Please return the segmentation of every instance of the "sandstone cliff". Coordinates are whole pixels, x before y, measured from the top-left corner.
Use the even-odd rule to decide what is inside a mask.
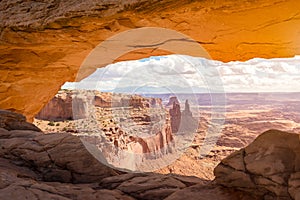
[[[134,155],[143,159],[150,159],[162,157],[175,151],[173,138],[170,121],[167,111],[161,104],[161,99],[147,97],[143,97],[139,95],[119,94],[87,90],[87,91],[74,90],[72,91],[62,90],[44,107],[36,117],[39,119],[49,120],[55,120],[68,121],[60,123],[68,123],[68,127],[60,131],[65,132],[71,132],[82,137],[83,141],[95,144],[111,164],[120,163],[128,162],[128,159]],[[131,170],[141,170],[139,164],[132,166]]]
[[[81,119],[86,117],[87,101],[86,96],[82,96],[78,95],[76,91],[60,90],[40,111],[35,117],[38,119],[58,121],[70,120],[77,119]],[[139,108],[143,109],[162,105],[160,99],[150,98],[144,98],[138,95],[131,95],[119,94],[105,93],[93,91],[94,97],[92,101],[93,105],[104,108],[123,107],[128,107]]]
[[[73,95],[71,91],[59,91],[49,102],[35,117],[38,119],[43,119],[51,121],[55,121],[72,120],[75,118],[80,119],[85,117],[85,107],[84,99],[81,99],[72,97],[72,94]],[[74,115],[74,113],[78,114],[77,115],[76,117],[72,115]],[[76,112],[72,112],[74,111],[72,110],[77,109]],[[76,105],[77,108],[75,108]]]
[[[146,98],[139,95],[132,95],[120,94],[105,92],[96,92],[95,90],[95,97],[93,102],[95,106],[98,106],[103,108],[122,107],[129,107],[138,108],[142,109],[147,108],[159,106],[162,106],[161,99],[157,98],[152,98],[148,97]]]

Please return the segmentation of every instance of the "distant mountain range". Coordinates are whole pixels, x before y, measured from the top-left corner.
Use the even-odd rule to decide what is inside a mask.
[[[101,90],[104,92],[124,93],[128,93],[133,94],[131,93],[142,94],[182,94],[201,93],[208,93],[212,91],[209,91],[205,88],[195,87],[185,88],[177,86],[171,87],[161,87],[145,86],[139,87],[131,86],[129,87],[121,87],[115,88],[111,90]]]

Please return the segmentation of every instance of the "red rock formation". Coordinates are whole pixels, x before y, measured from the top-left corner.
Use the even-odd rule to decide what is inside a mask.
[[[192,134],[195,133],[198,127],[198,121],[194,118],[192,113],[190,109],[190,106],[187,99],[185,102],[185,109],[182,111],[181,116],[181,124],[180,122],[179,132],[183,132]]]
[[[176,96],[171,96],[169,99],[168,104],[167,102],[166,106],[173,106],[174,101],[176,104],[180,104]]]
[[[95,106],[98,106],[104,108],[110,108],[114,105],[115,107],[115,104],[112,103],[111,98],[109,99],[105,99],[101,96],[96,95],[94,98],[94,102],[93,102]]]
[[[135,153],[140,153],[149,154],[144,156],[146,156],[146,157],[155,155],[157,158],[161,153],[164,154],[172,152],[172,148],[174,144],[172,133],[170,125],[167,124],[159,132],[153,134],[152,136],[143,138],[130,136],[131,141],[138,144],[131,145],[131,151]]]
[[[173,108],[172,108],[169,110],[171,123],[172,132],[174,133],[178,132],[180,126],[181,120],[181,116],[180,105],[174,101],[173,102]]]
[[[162,106],[162,100],[159,98],[151,98],[150,102],[150,106],[153,107]]]
[[[34,199],[38,200],[51,199],[85,199],[89,200],[104,199],[120,199],[128,200],[143,199],[147,200],[158,199],[176,200],[185,199],[192,199],[196,197],[202,197],[199,199],[219,199],[223,200],[232,199],[257,200],[246,194],[215,185],[196,177],[181,176],[173,174],[166,175],[153,173],[122,173],[106,166],[94,158],[87,150],[78,137],[66,133],[54,134],[46,134],[32,130],[27,130],[28,124],[21,125],[16,129],[9,131],[10,128],[0,123],[0,173],[1,177],[0,182],[0,200]],[[20,115],[11,112],[0,112],[0,121],[5,121],[9,113],[9,122],[13,123],[20,120]],[[297,188],[296,176],[291,176],[291,196],[297,193]]]
[[[85,94],[77,93],[73,91],[59,91],[57,95],[37,114],[36,118],[46,120],[55,120],[53,121],[62,120],[69,120],[85,118],[86,116],[86,110],[88,98],[87,96],[91,94]],[[92,94],[94,96],[91,102],[96,106],[104,108],[119,107],[147,108],[157,106],[161,106],[161,100],[154,98],[146,98],[136,95],[115,94],[93,91]]]
[[[52,120],[69,120],[73,119],[72,104],[72,100],[71,93],[66,93],[62,95],[60,94],[55,95],[55,97],[38,113],[36,117],[37,119]]]
[[[85,111],[86,103],[86,99],[76,96],[76,94],[74,98],[73,94],[74,95],[72,91],[59,91],[59,93],[40,111],[36,117],[38,119],[58,121],[59,120],[67,120],[80,119],[85,117],[86,115],[86,109]]]
[[[121,117],[129,121],[122,122],[133,127],[144,127],[145,129],[149,128],[149,136],[145,138],[131,135],[130,131],[126,132],[118,126],[113,117],[108,119],[110,123],[101,128],[108,142],[112,143],[116,147],[123,149],[126,149],[134,153],[149,154],[167,153],[170,149],[173,143],[173,139],[170,122],[165,115],[166,109],[159,109],[155,108],[156,113],[150,113],[151,107],[161,106],[161,100],[154,98],[146,98],[138,95],[116,94],[93,91],[82,91],[77,93],[76,91],[60,91],[39,114],[36,118],[50,120],[66,120],[74,118],[72,112],[76,108],[77,109],[75,113],[79,113],[76,119],[79,119],[79,115],[82,113],[81,117],[85,117],[86,110],[85,109],[85,104],[88,98],[92,98],[92,102],[95,107],[95,112],[107,112],[103,115],[113,114],[110,108],[113,106],[116,108],[130,107],[131,114],[123,116]],[[151,125],[161,121],[165,120],[164,126],[156,129]],[[108,123],[108,122],[101,121],[101,123]]]
[[[157,106],[161,106],[161,99],[148,97],[143,97],[138,95],[122,94],[117,94],[105,92],[99,92],[95,91],[94,105],[100,107],[104,108],[117,107],[123,107],[144,108],[149,108],[150,106],[154,107]]]
[[[190,106],[187,99],[185,102],[185,108],[182,112],[182,115],[185,116],[191,116],[192,118],[192,112],[190,110]]]

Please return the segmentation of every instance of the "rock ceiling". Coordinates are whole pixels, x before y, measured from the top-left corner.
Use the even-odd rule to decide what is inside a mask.
[[[171,29],[186,35],[195,40],[204,47],[212,59],[220,60],[226,62],[234,60],[244,61],[256,57],[270,58],[277,57],[289,57],[300,54],[300,3],[296,0],[289,0],[285,1],[279,0],[246,0],[238,1],[232,0],[198,1],[184,0],[180,1],[170,0],[156,1],[137,0],[131,1],[110,0],[104,2],[99,0],[75,1],[76,0],[26,1],[8,0],[0,2],[0,108],[13,110],[23,114],[30,120],[57,92],[66,81],[74,81],[78,70],[87,55],[102,41],[126,30],[144,27],[161,27]],[[137,49],[119,57],[115,61],[135,59],[155,55],[172,53],[156,47],[148,49]]]

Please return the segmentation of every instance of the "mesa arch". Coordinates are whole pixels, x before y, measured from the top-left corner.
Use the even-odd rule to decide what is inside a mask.
[[[12,110],[23,114],[30,120],[56,93],[65,81],[74,81],[80,65],[92,49],[102,41],[116,34],[126,30],[143,27],[162,27],[178,31],[194,39],[206,49],[212,58],[226,62],[234,60],[244,61],[256,57],[268,58],[279,57],[290,57],[300,54],[300,4],[295,0],[281,1],[283,0],[239,1],[229,0],[225,1],[219,0],[213,2],[209,1],[191,1],[187,0],[179,1],[172,0],[156,1],[136,0],[128,2],[112,0],[107,3],[103,3],[99,0],[76,1],[76,3],[69,1],[37,2],[32,0],[20,4],[16,0],[0,1],[0,108]],[[151,53],[140,51],[139,58],[164,54],[156,50]],[[138,58],[129,53],[117,60],[124,60]]]

